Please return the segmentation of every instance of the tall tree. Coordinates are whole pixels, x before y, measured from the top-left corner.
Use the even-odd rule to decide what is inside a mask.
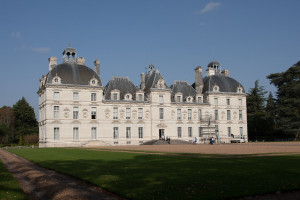
[[[278,115],[277,122],[278,128],[280,128],[285,134],[289,135],[293,135],[294,137],[299,139],[300,135],[300,61],[299,61],[284,72],[271,74],[267,78],[271,80],[269,81],[277,87],[277,93]]]
[[[35,115],[34,110],[28,103],[24,97],[22,99],[18,101],[14,106],[13,104],[13,109],[15,116],[15,127],[18,138],[22,137],[26,135],[33,134],[38,134],[38,124]]]
[[[267,122],[266,114],[264,108],[265,110],[265,96],[263,96],[267,93],[265,90],[263,86],[259,86],[259,82],[257,79],[255,82],[254,88],[250,88],[249,91],[247,98],[247,107],[248,127],[248,136],[250,140],[259,139],[264,139],[265,136],[267,131],[267,127],[265,125]]]
[[[2,106],[4,107],[0,108],[0,122],[1,126],[0,126],[2,133],[2,141],[4,141],[4,136],[3,136],[4,134],[7,141],[4,143],[9,143],[13,142],[13,138],[15,137],[15,118],[14,113],[12,108],[7,106]]]

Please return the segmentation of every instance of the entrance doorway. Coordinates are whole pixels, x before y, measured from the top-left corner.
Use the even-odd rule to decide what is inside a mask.
[[[165,138],[164,137],[164,129],[159,129],[159,139]]]

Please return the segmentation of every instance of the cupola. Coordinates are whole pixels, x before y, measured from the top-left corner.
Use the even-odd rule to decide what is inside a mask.
[[[76,55],[77,57],[76,53],[76,49],[72,48],[73,47],[68,46],[68,48],[64,50],[62,54],[63,54],[63,63],[70,62],[76,62]]]

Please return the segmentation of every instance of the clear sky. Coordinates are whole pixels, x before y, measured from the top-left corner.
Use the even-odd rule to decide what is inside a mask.
[[[269,91],[276,91],[265,77],[271,73],[282,72],[300,60],[300,0],[231,0],[222,1],[188,0],[109,0],[105,1],[95,0],[82,1],[78,0],[51,1],[29,0],[1,0],[0,13],[0,107],[5,105],[11,106],[24,96],[38,114],[38,97],[37,93],[41,76],[48,73],[48,58],[55,55],[58,59],[58,63],[62,63],[62,52],[69,44],[77,50],[78,56],[86,58],[86,66],[93,68],[93,62],[96,58],[101,60],[100,72],[102,81],[104,85],[114,76],[125,76],[130,78],[136,86],[140,84],[140,74],[145,71],[145,67],[152,63],[162,74],[168,85],[172,84],[174,80],[183,80],[192,84],[194,80],[194,68],[200,65],[205,69],[210,61],[215,60],[221,63],[222,69],[230,70],[230,76],[241,82],[247,91],[252,87],[257,79]]]

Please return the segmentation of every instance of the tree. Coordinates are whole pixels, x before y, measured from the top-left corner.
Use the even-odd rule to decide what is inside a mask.
[[[250,140],[259,139],[265,139],[265,137],[268,132],[268,127],[266,126],[267,122],[267,118],[265,110],[265,96],[263,96],[267,93],[265,90],[263,86],[259,86],[259,82],[257,79],[255,82],[254,88],[250,88],[249,91],[247,98],[247,107],[248,127],[248,136]]]
[[[38,134],[38,124],[35,115],[34,110],[28,103],[25,99],[24,96],[22,99],[18,101],[14,106],[13,104],[13,109],[15,116],[15,125],[16,135],[18,139],[22,138],[22,140],[25,135],[34,134]]]
[[[13,142],[13,140],[15,133],[15,118],[14,113],[12,108],[7,106],[2,106],[4,107],[0,108],[0,122],[1,126],[0,126],[3,136],[4,134],[6,139],[5,143],[9,143]],[[2,138],[2,144],[4,140],[3,141],[4,135]],[[5,131],[5,135],[4,133]]]
[[[291,135],[294,137],[299,139],[300,135],[300,61],[299,61],[284,72],[271,74],[266,78],[270,79],[271,84],[274,84],[277,88],[277,124],[278,128],[282,130],[287,136]]]

